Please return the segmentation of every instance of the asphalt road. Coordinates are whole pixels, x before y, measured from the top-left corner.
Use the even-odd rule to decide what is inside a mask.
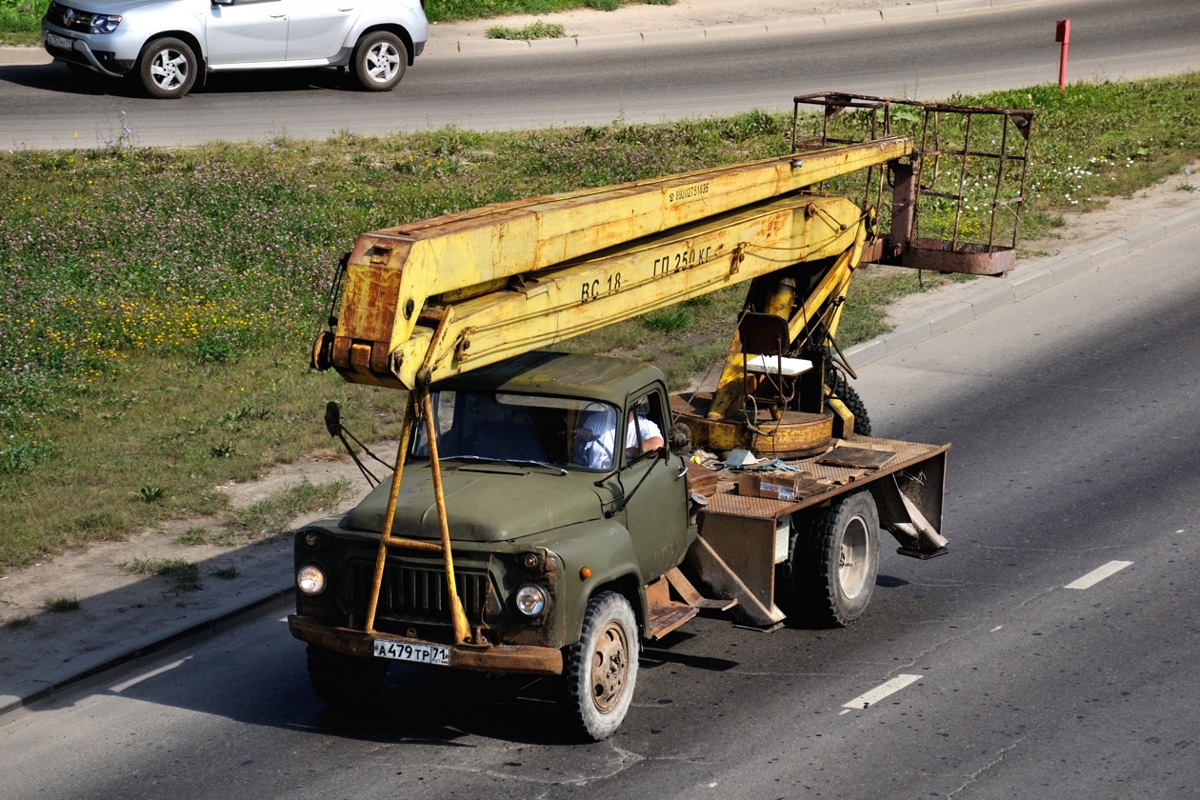
[[[762,26],[730,26],[720,32],[632,32],[580,38],[578,46],[547,42],[528,47],[500,43],[461,51],[433,43],[394,93],[372,94],[357,91],[334,72],[217,75],[207,87],[180,101],[157,101],[139,96],[136,89],[104,83],[81,86],[61,65],[0,66],[0,146],[15,148],[104,147],[111,141],[153,146],[203,143],[214,139],[266,141],[282,137],[323,138],[341,132],[372,134],[455,125],[467,129],[523,129],[556,125],[605,124],[618,120],[647,122],[789,108],[795,94],[834,90],[922,99],[1057,82],[1060,48],[1054,41],[1056,19],[1072,18],[1071,80],[1124,79],[1200,69],[1200,4],[1175,0],[1063,0],[1056,2],[998,3],[995,9],[936,14],[936,3],[885,10],[888,22],[859,12],[828,25],[809,17],[763,31]]]
[[[635,705],[616,738],[595,745],[564,745],[545,683],[472,678],[432,668],[396,667],[372,721],[346,724],[325,714],[306,683],[302,645],[289,637],[281,617],[263,618],[182,653],[177,659],[34,710],[0,728],[0,766],[6,798],[281,798],[286,797],[527,798],[1002,797],[1173,798],[1194,796],[1200,780],[1195,709],[1200,705],[1200,599],[1193,575],[1200,564],[1200,432],[1194,418],[1200,395],[1200,273],[1193,269],[1200,236],[1193,212],[1189,226],[1054,286],[1034,275],[1002,290],[1032,295],[983,315],[995,302],[973,294],[978,319],[870,363],[857,383],[881,435],[952,442],[945,529],[952,555],[924,562],[887,554],[868,615],[848,630],[754,633],[715,619],[699,619],[644,653]]]

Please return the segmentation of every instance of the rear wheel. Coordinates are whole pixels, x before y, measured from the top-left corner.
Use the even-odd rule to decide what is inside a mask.
[[[374,91],[389,91],[403,78],[408,62],[407,51],[402,41],[395,35],[386,31],[377,31],[363,37],[358,43],[353,60],[356,76],[364,88]]]
[[[603,592],[592,598],[586,607],[581,640],[566,649],[564,675],[568,700],[572,707],[579,732],[595,742],[613,735],[623,721],[631,704],[637,677],[639,644],[637,623],[628,600],[614,592]]]
[[[147,45],[140,60],[139,74],[144,87],[151,96],[166,99],[182,97],[191,89],[197,77],[198,63],[196,55],[189,45],[181,40],[171,37],[165,37],[153,41]]]
[[[320,699],[336,711],[349,712],[362,711],[376,695],[386,676],[389,663],[384,659],[355,657],[310,645],[307,649],[307,665],[311,685]]]
[[[841,401],[855,417],[855,433],[859,435],[871,436],[871,424],[865,403],[854,388],[848,383],[842,374],[831,370],[832,374],[829,379],[829,384],[832,394]],[[835,425],[840,421],[835,418]]]
[[[802,530],[794,542],[789,561],[791,608],[804,622],[823,627],[846,626],[857,620],[865,611],[872,596],[879,566],[879,523],[876,505],[869,491],[860,491],[843,498],[817,515],[806,533]]]

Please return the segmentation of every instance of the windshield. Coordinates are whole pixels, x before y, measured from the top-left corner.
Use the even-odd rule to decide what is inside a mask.
[[[607,471],[614,466],[613,443],[618,413],[616,407],[597,401],[545,396],[441,391],[432,396],[438,443],[438,454],[443,459],[536,462],[558,467]],[[415,427],[411,455],[428,458],[429,451],[424,424]]]

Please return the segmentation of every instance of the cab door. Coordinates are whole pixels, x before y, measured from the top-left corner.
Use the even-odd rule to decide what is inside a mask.
[[[289,7],[288,39],[286,57],[287,61],[312,60],[328,60],[337,55],[361,11],[361,0],[287,0]]]
[[[210,68],[270,62],[283,62],[286,53],[288,22],[287,0],[227,0],[210,6],[207,30],[207,57]]]
[[[621,422],[618,441],[626,445],[617,456],[621,459],[620,483],[628,500],[623,511],[625,526],[631,537],[633,548],[644,581],[660,575],[678,564],[688,545],[688,507],[686,463],[680,456],[670,455],[665,460],[656,452],[643,452],[646,438],[656,431],[665,444],[669,422],[665,394],[660,386],[635,395]]]

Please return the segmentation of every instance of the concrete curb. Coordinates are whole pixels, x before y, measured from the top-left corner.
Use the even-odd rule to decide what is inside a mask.
[[[1081,252],[1037,262],[1015,269],[1005,278],[990,279],[968,298],[938,310],[925,319],[907,323],[876,339],[848,348],[846,355],[856,368],[865,366],[968,323],[1088,272],[1099,270],[1109,263],[1154,242],[1191,228],[1200,225],[1200,209],[1190,209],[1155,223],[1149,224],[1099,241]]]

